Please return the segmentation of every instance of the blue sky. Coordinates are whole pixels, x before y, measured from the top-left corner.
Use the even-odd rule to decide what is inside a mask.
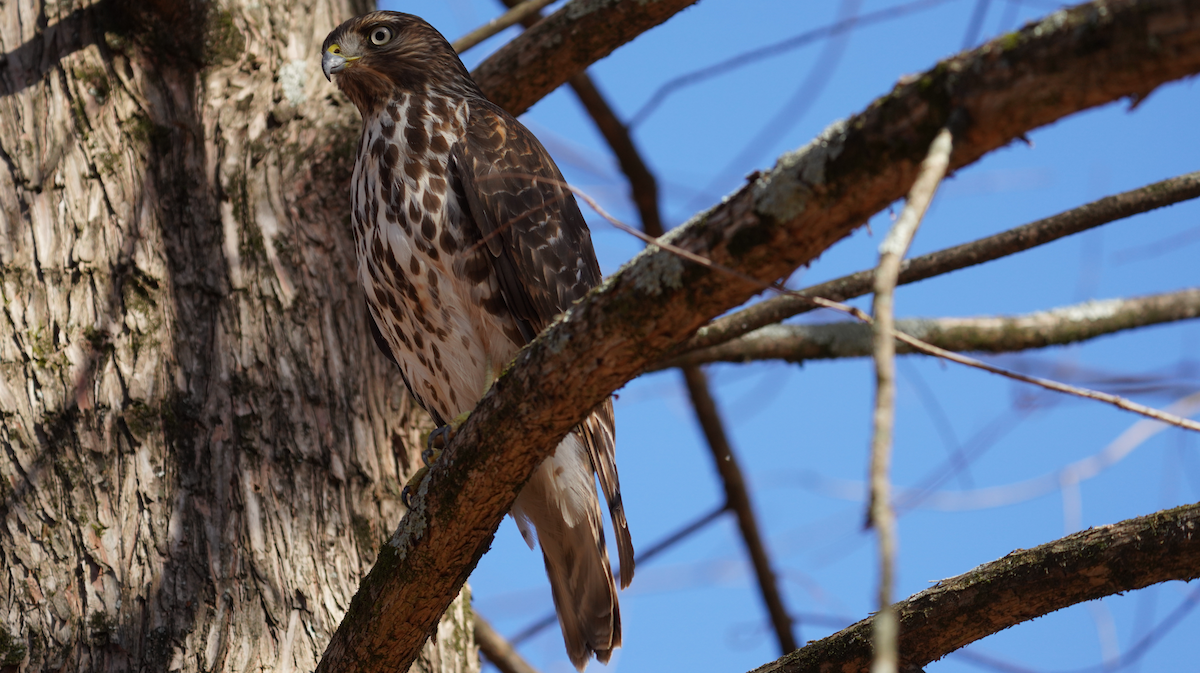
[[[792,365],[769,363],[712,366],[707,371],[748,481],[789,609],[797,616],[800,642],[830,634],[840,618],[857,621],[874,609],[874,540],[861,530],[863,503],[834,487],[863,479],[866,469],[872,377],[869,361],[855,360]],[[841,44],[819,41],[678,91],[634,129],[634,137],[661,183],[666,224],[673,227],[735,188],[749,171],[770,167],[779,154],[803,145],[829,123],[861,110],[903,75],[919,72],[963,48],[978,0],[945,0],[903,17],[854,30]],[[1030,134],[1031,142],[1002,149],[946,181],[911,249],[915,255],[985,236],[1121,191],[1198,169],[1200,89],[1194,80],[1164,86],[1132,111],[1127,101],[1083,113]],[[1094,402],[1067,399],[954,365],[909,356],[901,361],[894,482],[903,489],[943,465],[954,446],[980,451],[965,472],[940,487],[951,491],[1009,484],[1045,475],[1102,450],[1139,418]],[[1081,301],[1175,290],[1196,285],[1200,237],[1200,203],[1189,203],[1112,224],[1005,260],[902,288],[896,299],[900,316],[957,316],[1022,313]],[[1014,550],[1045,543],[1077,528],[1104,524],[1200,499],[1200,440],[1167,429],[1076,490],[1056,491],[1003,507],[957,511],[917,508],[900,519],[899,598]],[[746,671],[779,656],[733,521],[726,517],[643,567],[621,599],[625,643],[607,670],[633,672],[669,670]],[[704,0],[595,65],[590,73],[622,118],[629,119],[668,79],[830,23],[849,10],[864,14],[904,4],[896,0]],[[722,491],[676,371],[641,377],[619,392],[618,454],[624,497],[636,547],[646,546],[721,503]],[[1101,661],[1128,651],[1197,587],[1174,583],[1066,610],[997,634],[968,649],[1029,671],[1104,670]],[[1166,384],[1134,398],[1162,408],[1200,387],[1200,325],[1193,321],[1097,339],[1084,345],[991,359],[1095,385],[1096,376],[1144,376]],[[559,89],[522,118],[548,147],[569,179],[620,219],[638,224],[617,166],[572,93]],[[509,519],[471,579],[477,610],[509,637],[546,614],[552,607],[539,553],[528,551]],[[799,287],[871,266],[890,214],[884,212],[792,280]],[[488,0],[383,2],[382,7],[422,15],[452,40],[499,13],[499,3]],[[1128,670],[1193,671],[1200,614],[1192,612]],[[980,25],[979,42],[1054,10],[1053,2],[992,0]],[[586,210],[603,270],[611,274],[642,245]],[[572,671],[556,626],[521,645],[520,651],[544,673]],[[470,68],[517,32],[513,29],[463,55]],[[931,673],[982,670],[959,655],[928,666]],[[830,321],[838,317],[814,312],[802,320]],[[804,87],[804,100],[786,105]]]

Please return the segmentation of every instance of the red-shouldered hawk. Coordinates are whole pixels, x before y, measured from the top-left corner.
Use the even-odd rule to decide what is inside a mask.
[[[352,184],[352,216],[360,282],[364,287],[373,333],[380,348],[397,364],[412,395],[441,427],[471,411],[500,370],[549,322],[602,278],[585,221],[558,168],[537,139],[516,119],[486,99],[446,39],[420,17],[394,12],[375,12],[346,21],[328,36],[323,46],[323,70],[359,109],[364,122]],[[531,549],[536,529],[569,657],[581,672],[592,654],[605,663],[621,641],[619,606],[604,541],[603,527],[593,474],[597,474],[609,505],[619,551],[622,589],[631,582],[634,567],[632,543],[622,505],[614,452],[614,415],[608,400],[569,433],[521,491],[511,512]]]

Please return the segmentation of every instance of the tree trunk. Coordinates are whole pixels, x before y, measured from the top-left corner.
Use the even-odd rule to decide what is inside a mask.
[[[335,24],[367,9],[356,2],[105,0],[92,4],[17,0],[0,5],[0,150],[0,292],[3,302],[0,341],[0,671],[119,671],[312,670],[365,574],[403,513],[399,490],[415,466],[428,418],[408,400],[394,366],[382,357],[371,339],[357,282],[349,220],[348,183],[358,137],[359,115],[321,76],[318,49]],[[421,671],[478,671],[467,591],[463,591],[416,665]]]

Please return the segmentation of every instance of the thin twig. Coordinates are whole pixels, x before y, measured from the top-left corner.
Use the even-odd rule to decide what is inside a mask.
[[[777,637],[782,655],[797,649],[790,617],[784,605],[752,505],[742,472],[730,445],[714,400],[711,395],[705,375],[699,367],[687,367],[683,370],[690,398],[713,455],[715,465],[724,486],[727,503],[737,516],[740,531],[753,565],[761,593]]]
[[[528,17],[538,15],[542,9],[556,0],[527,0],[514,6],[505,13],[454,41],[451,45],[457,53],[461,54],[492,36],[515,24],[520,23]]]
[[[647,235],[656,238],[664,234],[659,205],[657,180],[643,159],[626,126],[621,122],[587,73],[581,73],[569,79],[569,83],[610,147],[629,183],[632,199],[638,210],[643,230]]]
[[[891,609],[896,545],[895,518],[890,495],[890,458],[893,439],[895,390],[894,296],[901,262],[910,246],[919,225],[948,169],[951,151],[953,147],[951,131],[946,127],[935,138],[909,193],[906,206],[880,247],[880,259],[875,276],[873,343],[876,377],[876,396],[871,447],[869,521],[877,530],[879,554],[878,563],[879,578],[878,599],[879,612],[874,623],[873,638],[874,646],[873,673],[896,673],[898,666],[898,618]]]
[[[1200,197],[1200,170],[1097,200],[1070,210],[985,238],[908,260],[902,264],[898,284],[911,283],[997,259],[1117,220],[1184,201]],[[680,354],[724,342],[765,326],[814,309],[810,297],[821,297],[835,301],[843,301],[872,292],[874,270],[865,270],[798,291],[765,300],[733,314],[716,320],[704,327],[678,350]]]
[[[1141,297],[1095,300],[1023,315],[958,318],[915,318],[896,321],[895,329],[930,344],[952,351],[967,352],[1005,353],[1080,342],[1131,329],[1200,317],[1200,287]],[[657,369],[720,362],[745,362],[765,360],[805,361],[810,360],[866,357],[871,355],[870,328],[858,322],[835,322],[822,324],[783,324],[769,325],[727,342],[708,348],[692,351],[662,363]],[[906,344],[898,344],[897,354],[920,352]]]
[[[901,333],[894,333],[895,338],[907,343],[917,350],[949,360],[1051,390],[1107,403],[1119,408],[1183,428],[1200,432],[1200,423],[1140,404],[1116,395],[1074,386],[1043,378],[1024,375],[937,347]]]
[[[512,645],[506,640],[481,616],[476,612],[474,616],[474,638],[484,656],[503,673],[539,673],[527,661],[516,652]]]
[[[630,119],[629,126],[634,127],[641,123],[672,94],[679,90],[736,69],[810,44],[818,40],[836,36],[854,29],[894,19],[947,2],[949,0],[918,0],[841,20],[732,57],[718,63],[675,77],[659,86]]]

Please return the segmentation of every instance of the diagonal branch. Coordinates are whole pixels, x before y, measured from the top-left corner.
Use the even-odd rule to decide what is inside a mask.
[[[503,47],[478,66],[471,74],[491,101],[517,116],[579,72],[641,34],[662,23],[698,0],[658,0],[652,3],[641,0],[571,0],[567,4]]]
[[[760,591],[782,653],[791,652],[797,648],[791,618],[783,601],[760,530],[741,468],[730,444],[705,376],[698,366],[683,367],[686,385],[698,420],[706,437],[725,491],[727,505],[736,514],[739,527],[758,582]]]
[[[1139,297],[1093,301],[1017,316],[963,318],[905,319],[896,321],[896,330],[946,350],[969,352],[1005,353],[1080,342],[1132,329],[1200,317],[1200,287]],[[797,325],[770,325],[723,344],[690,352],[661,364],[660,368],[716,362],[743,362],[763,360],[798,361],[870,356],[870,327],[859,322],[838,322],[825,324]],[[898,355],[920,352],[901,342],[897,347]]]
[[[855,118],[835,124],[810,145],[782,157],[776,167],[728,197],[721,204],[664,237],[668,242],[764,282],[772,282],[806,263],[906,192],[927,146],[947,122],[951,107],[964,109],[970,122],[951,159],[951,169],[961,168],[1031,130],[1072,113],[1129,96],[1144,97],[1162,83],[1200,72],[1200,0],[1125,0],[1088,4],[1065,10],[967,54],[948,59],[924,75],[901,85]],[[361,585],[317,669],[342,673],[407,668],[487,547],[497,527],[530,474],[588,411],[673,349],[708,320],[758,293],[760,286],[704,265],[689,263],[658,246],[651,246],[574,306],[517,356],[476,408],[418,490],[418,498]]]
[[[1122,193],[1109,196],[1056,215],[1029,223],[989,237],[907,260],[902,264],[898,284],[908,284],[1004,257],[1127,217],[1200,197],[1200,172],[1193,172]],[[864,270],[789,294],[774,297],[712,322],[679,348],[678,352],[686,353],[718,344],[816,308],[805,298],[820,297],[841,302],[869,293],[873,288],[874,270]]]
[[[474,638],[484,656],[503,673],[538,673],[523,657],[515,651],[512,645],[496,632],[489,622],[476,612],[474,616]]]
[[[1080,532],[1031,549],[1020,550],[940,583],[891,606],[900,619],[900,664],[919,668],[983,637],[1074,604],[1171,580],[1191,580],[1200,577],[1200,504],[1181,507]],[[866,671],[871,661],[870,635],[873,619],[865,620],[755,670],[754,673],[788,673],[817,670]]]

